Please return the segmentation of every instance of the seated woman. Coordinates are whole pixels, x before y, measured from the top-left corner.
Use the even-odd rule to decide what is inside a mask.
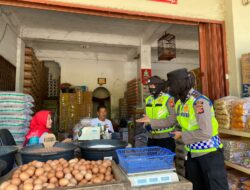
[[[46,110],[42,110],[42,111],[37,112],[32,119],[30,125],[30,129],[27,134],[25,138],[24,146],[29,145],[39,144],[44,142],[44,140],[45,136],[49,133],[53,133],[51,131],[52,125],[51,112]],[[62,141],[62,142],[67,143],[71,142],[73,140],[69,138],[67,138]]]
[[[51,133],[52,121],[51,116],[51,112],[49,111],[44,110],[36,113],[32,119],[30,125],[30,129],[25,138],[24,146],[29,145],[38,144],[43,143],[45,135],[48,133]]]

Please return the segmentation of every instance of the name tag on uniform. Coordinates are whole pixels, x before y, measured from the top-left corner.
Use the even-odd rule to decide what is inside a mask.
[[[183,117],[189,117],[189,113],[181,113],[180,115]]]

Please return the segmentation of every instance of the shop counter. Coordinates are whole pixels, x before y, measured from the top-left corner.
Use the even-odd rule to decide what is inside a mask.
[[[117,181],[110,183],[98,185],[87,185],[83,187],[73,187],[63,188],[66,190],[192,190],[192,184],[181,176],[179,176],[180,181],[179,182],[160,184],[147,186],[135,187],[131,187],[130,182],[127,177],[117,164],[116,165],[114,161],[112,164],[112,170]],[[0,184],[5,181],[9,179],[12,174],[14,170],[12,170],[9,174],[1,178],[0,179]]]
[[[129,188],[132,190],[190,190],[194,189],[192,187],[192,183],[188,181],[184,178],[180,176],[179,177],[180,181],[178,182],[164,184],[152,185],[148,186],[134,187]]]

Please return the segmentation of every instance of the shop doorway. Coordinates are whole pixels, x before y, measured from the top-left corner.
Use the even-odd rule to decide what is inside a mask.
[[[111,114],[111,102],[110,100],[111,96],[109,90],[104,87],[97,87],[93,92],[93,99],[92,97],[93,105],[93,117],[97,117],[97,110],[98,106],[106,106],[108,111],[108,118],[110,118]]]

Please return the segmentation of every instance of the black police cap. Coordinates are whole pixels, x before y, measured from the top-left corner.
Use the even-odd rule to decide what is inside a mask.
[[[153,76],[148,79],[148,84],[161,84],[165,82],[158,76]]]
[[[179,80],[188,78],[189,76],[188,70],[185,68],[181,69],[178,69],[171,72],[167,73],[167,77],[168,81]]]

